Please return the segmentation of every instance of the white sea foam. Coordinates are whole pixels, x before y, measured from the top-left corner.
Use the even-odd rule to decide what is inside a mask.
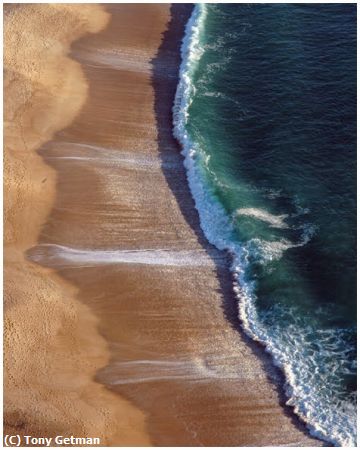
[[[268,212],[262,209],[258,208],[238,208],[235,213],[236,216],[246,216],[254,218],[262,221],[268,223],[271,227],[278,228],[288,228],[288,226],[284,220],[289,217],[286,214],[282,215],[275,215]]]
[[[161,159],[157,156],[142,152],[127,151],[121,149],[101,147],[82,143],[65,142],[61,143],[57,143],[56,148],[62,150],[57,154],[45,155],[48,160],[66,160],[92,162],[106,166],[111,166],[118,165],[125,168],[132,168],[137,171],[140,170],[149,171],[154,170],[156,171],[162,168],[171,169],[179,169],[179,160],[171,155],[168,155]]]
[[[131,71],[138,73],[151,73],[151,64],[147,62],[147,58],[139,48],[132,46],[127,49],[122,47],[121,53],[117,48],[108,49],[104,48],[100,49],[96,49],[96,52],[83,48],[78,51],[78,56],[82,61],[86,61],[91,66],[105,66],[114,70]]]
[[[150,359],[134,360],[119,362],[115,364],[117,371],[121,375],[111,382],[114,384],[130,384],[142,382],[144,383],[156,381],[178,379],[187,379],[196,382],[203,382],[208,383],[210,379],[220,379],[243,380],[247,378],[252,379],[252,374],[250,370],[248,371],[234,367],[228,364],[228,358],[233,355],[229,355],[229,357],[224,356],[223,358],[212,357],[184,358],[179,357],[175,360],[167,359]],[[130,370],[131,377],[126,377]]]
[[[130,264],[155,265],[168,266],[209,266],[213,265],[212,260],[204,250],[184,250],[162,249],[121,250],[97,250],[79,249],[53,244],[42,244],[35,247],[30,256],[31,259],[38,262],[45,261],[49,264],[53,263],[65,266],[71,266],[76,265],[83,266],[88,266],[108,264],[117,264],[121,263]]]
[[[255,304],[254,283],[248,280],[247,273],[250,257],[260,257],[264,263],[275,258],[280,258],[284,251],[293,246],[306,245],[316,230],[309,224],[303,227],[302,240],[295,244],[285,240],[270,242],[254,239],[243,245],[233,239],[233,226],[220,202],[216,199],[211,187],[204,177],[202,156],[204,153],[197,143],[192,142],[186,128],[189,107],[196,89],[191,82],[204,49],[201,39],[206,20],[207,8],[205,4],[197,4],[187,25],[181,50],[182,56],[178,85],[173,109],[174,135],[182,145],[185,165],[189,186],[199,214],[201,226],[207,239],[220,250],[227,250],[233,257],[234,290],[239,300],[239,316],[248,335],[264,344],[267,350],[272,356],[275,364],[282,368],[286,378],[285,392],[288,398],[288,404],[294,407],[294,411],[306,422],[310,431],[313,435],[339,446],[354,446],[356,441],[356,403],[344,400],[335,405],[331,390],[338,388],[339,374],[354,370],[347,366],[346,330],[318,329],[296,320],[296,312],[280,309],[271,313],[278,317],[282,314],[292,315],[293,319],[287,328],[279,325],[268,328],[259,317]],[[279,227],[283,224],[285,217],[270,216],[262,211],[260,219]],[[318,347],[316,351],[311,351],[311,343],[315,341]],[[325,367],[330,369],[331,374],[323,372]],[[333,357],[333,364],[328,362]],[[254,218],[254,210],[250,213]],[[260,218],[257,210],[256,215]]]

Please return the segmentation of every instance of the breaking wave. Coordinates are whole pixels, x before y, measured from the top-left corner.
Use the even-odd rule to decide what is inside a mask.
[[[349,361],[348,355],[349,349],[348,343],[350,330],[346,328],[335,329],[325,326],[319,327],[311,318],[321,311],[314,311],[307,316],[298,313],[297,308],[293,306],[275,305],[260,317],[256,304],[257,300],[255,293],[256,280],[250,275],[254,262],[266,268],[270,262],[281,259],[282,255],[291,247],[306,245],[315,233],[314,227],[309,223],[303,224],[301,238],[296,242],[283,238],[271,241],[256,237],[242,243],[236,236],[233,221],[218,198],[213,185],[209,182],[206,169],[207,151],[195,140],[191,139],[187,126],[189,119],[189,108],[196,92],[196,86],[193,81],[198,64],[206,48],[201,43],[201,37],[205,29],[207,14],[207,6],[201,3],[195,7],[187,26],[181,50],[182,59],[177,90],[173,108],[174,134],[181,145],[188,181],[200,218],[201,227],[207,239],[220,250],[225,250],[232,255],[232,270],[234,281],[234,291],[238,299],[239,309],[239,317],[246,332],[251,338],[262,343],[273,358],[275,364],[281,368],[286,377],[285,392],[288,398],[287,404],[292,406],[296,414],[307,424],[311,434],[335,445],[346,446],[354,446],[356,433],[356,404],[344,396],[335,403],[332,393],[341,390],[340,376],[346,374],[355,374],[356,368]],[[264,222],[275,229],[285,229],[289,227],[286,215],[274,215],[264,210],[244,206],[236,211],[236,216],[246,216]]]

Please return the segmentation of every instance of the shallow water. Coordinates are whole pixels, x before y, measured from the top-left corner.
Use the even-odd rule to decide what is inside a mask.
[[[356,369],[355,365],[356,315],[356,64],[356,9],[354,5],[218,5],[198,5],[189,23],[183,46],[183,63],[174,111],[176,135],[183,145],[189,182],[206,236],[217,247],[229,250],[233,255],[234,288],[239,298],[239,314],[248,333],[265,344],[286,375],[289,403],[308,424],[313,433],[337,445],[354,445],[356,438]]]

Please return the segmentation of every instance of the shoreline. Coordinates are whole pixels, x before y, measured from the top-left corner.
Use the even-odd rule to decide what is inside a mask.
[[[286,366],[271,349],[271,340],[265,338],[257,331],[256,316],[256,309],[253,303],[252,294],[244,294],[243,287],[247,284],[245,278],[238,273],[235,267],[244,267],[245,262],[241,260],[241,251],[238,244],[232,241],[228,234],[232,232],[232,227],[227,214],[218,200],[213,198],[210,192],[211,188],[198,170],[198,166],[195,155],[201,151],[189,135],[186,128],[188,114],[195,88],[191,81],[198,62],[198,55],[201,54],[200,36],[204,31],[207,12],[205,6],[197,4],[186,26],[181,48],[182,61],[180,67],[180,74],[173,107],[173,132],[182,150],[187,179],[190,191],[201,222],[201,229],[208,242],[219,250],[227,253],[229,257],[229,271],[232,276],[234,286],[232,296],[237,304],[236,311],[230,321],[252,345],[258,345],[266,355],[270,355],[273,370],[279,372],[276,377],[281,402],[290,413],[295,415],[299,422],[306,427],[307,431],[312,437],[328,444],[336,446],[337,442],[325,433],[320,424],[308,417],[309,410],[303,407],[296,393],[297,386],[291,382],[292,374]],[[208,216],[211,210],[212,216]]]
[[[171,111],[177,83],[181,40],[190,5],[110,5],[105,8],[110,20],[103,29],[74,41],[69,57],[78,63],[88,84],[86,101],[72,122],[42,146],[39,154],[57,177],[55,198],[37,244],[29,245],[25,249],[29,259],[45,267],[30,265],[48,276],[55,268],[58,287],[69,286],[68,299],[73,298],[81,318],[91,317],[92,325],[86,339],[83,325],[77,328],[78,338],[87,349],[92,373],[98,372],[91,388],[102,390],[92,398],[109,400],[115,409],[109,413],[114,431],[122,422],[129,439],[126,443],[120,433],[111,437],[112,445],[265,445],[322,445],[319,441],[308,437],[303,426],[281,405],[280,394],[271,378],[278,378],[270,360],[258,346],[246,340],[234,322],[236,307],[227,257],[205,241],[187,182],[179,148],[172,134]],[[56,369],[58,385],[64,387],[63,369],[49,360],[50,368]],[[95,420],[84,411],[84,424],[90,424]],[[92,346],[95,340],[100,346],[95,356]],[[72,347],[64,342],[65,353]],[[129,262],[129,254],[138,256]],[[65,248],[61,254],[58,245]]]

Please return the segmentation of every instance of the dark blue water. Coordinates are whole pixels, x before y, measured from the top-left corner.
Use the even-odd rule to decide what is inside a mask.
[[[265,344],[285,373],[287,380],[286,389],[290,404],[316,434],[338,445],[354,445],[356,437],[356,369],[355,364],[356,318],[356,6],[348,4],[216,4],[197,6],[188,28],[183,50],[183,62],[175,112],[175,133],[183,145],[190,186],[198,208],[203,229],[209,240],[220,248],[227,248],[234,256],[233,270],[237,281],[235,288],[239,298],[239,314],[248,333]]]

